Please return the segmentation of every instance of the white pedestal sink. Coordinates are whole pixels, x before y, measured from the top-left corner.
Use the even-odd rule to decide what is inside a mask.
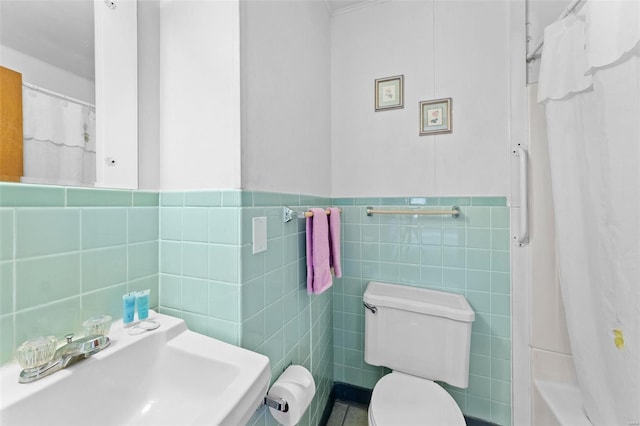
[[[109,334],[110,346],[89,358],[33,383],[18,384],[20,368],[15,362],[0,368],[0,424],[7,426],[16,425],[111,425],[115,426],[134,425],[244,425],[262,402],[267,391],[271,376],[268,357],[190,331],[183,320],[152,312],[153,319],[161,324],[160,328],[135,336],[128,335],[121,322],[115,322]]]

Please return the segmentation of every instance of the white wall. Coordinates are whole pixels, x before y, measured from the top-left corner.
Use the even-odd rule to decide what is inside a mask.
[[[160,186],[160,172],[159,168],[160,156],[160,147],[158,142],[160,138],[160,103],[159,99],[160,81],[160,0],[145,0],[138,3],[138,67],[139,75],[145,77],[138,79],[138,148],[139,155],[138,164],[139,189],[148,190],[157,190]]]
[[[195,0],[161,0],[160,33],[160,189],[240,188],[240,82],[239,59],[239,0],[217,1]]]
[[[93,80],[89,80],[28,55],[0,44],[0,65],[21,73],[23,82],[29,83],[80,100],[91,103],[95,103],[95,85]]]
[[[338,197],[346,196],[477,195],[508,195],[510,178],[509,101],[509,1],[419,1],[392,1],[335,16],[332,23],[332,195]],[[445,97],[453,97],[453,134],[418,137],[418,101]],[[405,109],[374,112],[374,79],[401,74],[405,76]]]
[[[137,38],[137,0],[119,0],[117,8],[111,9],[101,2],[97,2],[94,9],[95,19],[95,68],[96,90],[96,131],[97,135],[96,142],[97,163],[96,168],[96,187],[138,189],[138,101]]]
[[[242,74],[243,88],[242,109],[243,113],[242,134],[242,185],[244,189],[330,196],[331,189],[330,76],[330,17],[323,1],[248,1],[242,3]]]

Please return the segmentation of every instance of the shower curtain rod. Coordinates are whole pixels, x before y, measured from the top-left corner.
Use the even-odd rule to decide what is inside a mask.
[[[23,82],[22,85],[27,88],[41,92],[58,98],[84,106],[95,109],[95,105],[81,100],[64,95],[32,84],[31,83]]]
[[[564,19],[567,16],[572,13],[577,13],[585,4],[587,0],[572,0],[571,2],[563,12],[556,20],[557,21]],[[526,62],[529,63],[533,61],[538,58],[536,56],[544,44],[544,37],[542,37],[534,46],[533,50],[528,54],[526,58]]]

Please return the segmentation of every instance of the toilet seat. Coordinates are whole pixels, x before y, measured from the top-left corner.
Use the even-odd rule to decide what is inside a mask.
[[[462,426],[466,425],[463,414],[453,398],[438,384],[429,380],[397,372],[393,372],[380,379],[374,388],[369,408],[369,426],[376,426],[399,425],[408,426],[413,425]]]

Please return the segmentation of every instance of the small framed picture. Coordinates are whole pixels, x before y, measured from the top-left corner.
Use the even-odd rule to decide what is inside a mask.
[[[375,80],[375,111],[379,111],[402,108],[404,107],[403,84],[404,75],[389,77]]]
[[[420,108],[420,127],[419,136],[439,134],[450,133],[452,132],[452,99],[449,98],[424,101],[419,102]]]

